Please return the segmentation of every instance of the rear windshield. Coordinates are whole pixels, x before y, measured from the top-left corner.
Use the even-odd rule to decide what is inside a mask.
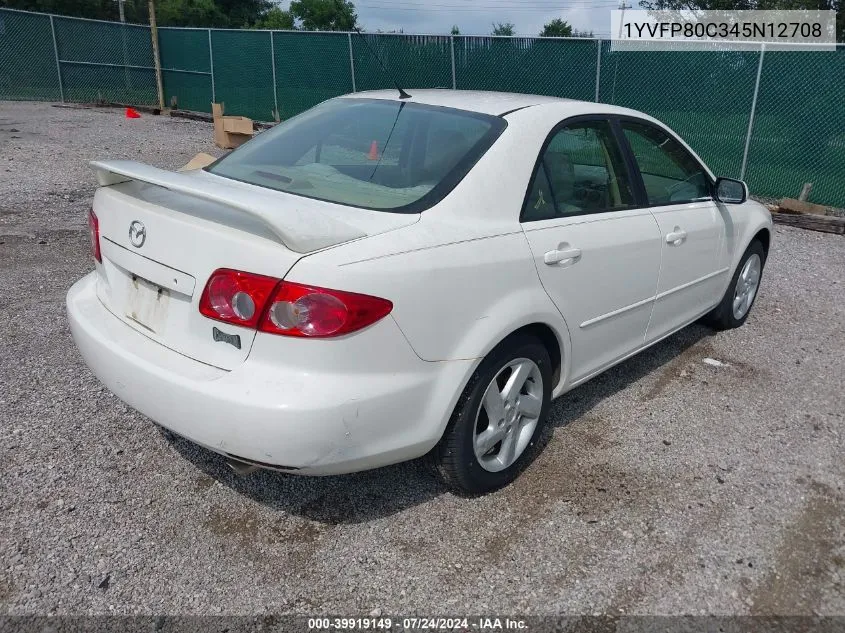
[[[503,118],[459,110],[398,101],[367,99],[336,99],[324,103],[265,132],[207,168],[211,173],[256,185],[307,197],[375,210],[416,213],[435,204],[454,188],[507,126]]]

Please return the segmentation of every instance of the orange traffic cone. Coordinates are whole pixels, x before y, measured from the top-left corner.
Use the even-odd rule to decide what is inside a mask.
[[[125,113],[126,118],[136,119],[137,118],[141,118],[141,116],[137,111],[130,107],[127,107]]]
[[[373,140],[371,144],[370,149],[368,155],[368,160],[378,160],[379,157],[377,141]]]

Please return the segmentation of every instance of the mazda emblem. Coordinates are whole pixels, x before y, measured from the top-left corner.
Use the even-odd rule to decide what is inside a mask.
[[[145,225],[141,222],[137,220],[131,222],[129,229],[129,238],[132,245],[137,248],[141,248],[145,242],[146,236],[146,230]]]

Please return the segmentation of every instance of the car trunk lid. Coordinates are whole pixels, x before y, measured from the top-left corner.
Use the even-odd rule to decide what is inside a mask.
[[[101,186],[95,195],[93,208],[99,222],[102,263],[98,265],[98,297],[114,315],[153,340],[194,359],[223,369],[232,369],[246,359],[255,336],[255,330],[209,319],[198,312],[199,300],[209,276],[220,267],[283,278],[298,259],[312,252],[412,223],[419,217],[352,209],[247,185],[202,172],[173,173],[129,161],[92,162]]]

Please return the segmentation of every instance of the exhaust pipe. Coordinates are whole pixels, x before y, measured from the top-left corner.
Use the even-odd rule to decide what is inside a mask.
[[[260,469],[257,465],[236,459],[230,457],[226,459],[226,463],[238,476],[243,477],[248,475]]]
[[[238,476],[246,476],[258,470],[270,470],[284,472],[295,472],[300,468],[268,463],[251,460],[226,453],[224,455],[227,464]]]

